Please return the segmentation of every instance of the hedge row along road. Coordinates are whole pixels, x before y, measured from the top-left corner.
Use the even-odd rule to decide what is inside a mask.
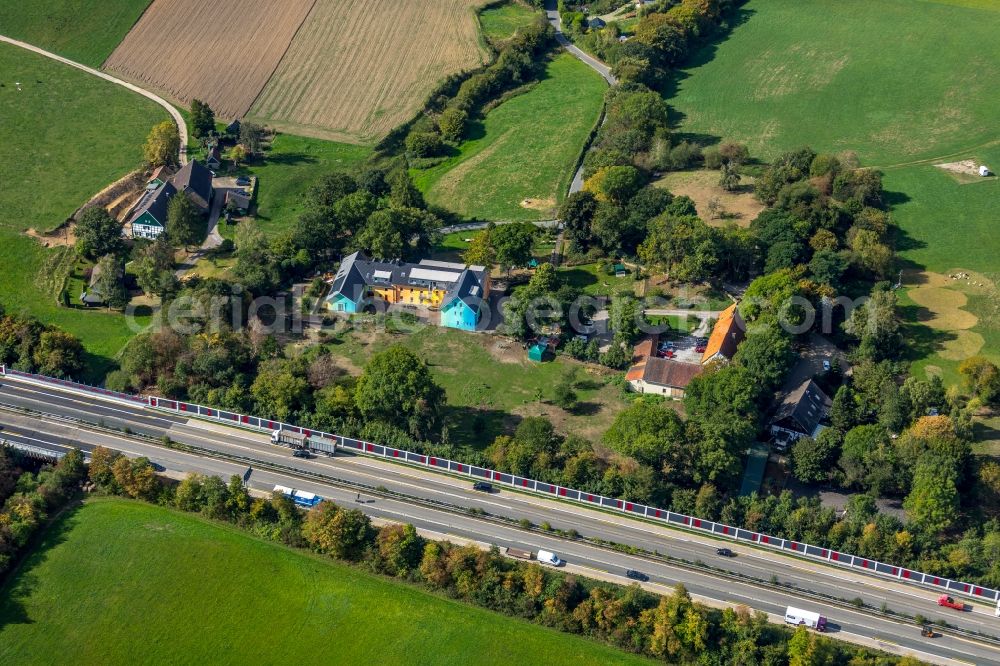
[[[188,143],[188,136],[186,124],[182,115],[175,107],[161,97],[149,91],[100,71],[24,42],[0,35],[0,41],[12,45],[22,48],[65,64],[126,88],[151,100],[165,109],[171,116],[179,131],[181,151],[179,157],[181,164],[187,163],[186,147]]]

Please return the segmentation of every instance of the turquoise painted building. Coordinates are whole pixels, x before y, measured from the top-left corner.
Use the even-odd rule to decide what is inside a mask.
[[[417,264],[395,262],[373,261],[356,252],[343,260],[333,281],[326,303],[327,308],[334,313],[354,314],[362,311],[366,305],[379,301],[387,305],[420,306],[439,310],[439,326],[475,332],[482,317],[483,308],[488,307],[489,275],[485,267],[424,259]]]
[[[358,303],[352,300],[343,293],[333,293],[327,299],[327,306],[331,311],[338,312],[349,313],[353,314],[358,312]]]

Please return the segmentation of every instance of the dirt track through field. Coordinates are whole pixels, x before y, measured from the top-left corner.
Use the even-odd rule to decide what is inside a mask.
[[[145,86],[155,88],[185,105],[195,98],[208,102],[220,120],[244,116],[274,71],[316,0],[155,0],[104,64],[106,70]]]
[[[484,0],[318,0],[250,112],[250,116],[291,132],[342,141],[366,143],[378,139],[413,115],[437,83],[449,75],[482,65],[488,56],[480,42],[474,8],[484,4]]]

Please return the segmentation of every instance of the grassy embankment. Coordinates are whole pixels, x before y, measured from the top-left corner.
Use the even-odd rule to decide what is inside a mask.
[[[598,120],[606,85],[597,73],[570,55],[561,53],[548,64],[542,80],[522,94],[511,97],[489,112],[483,121],[472,123],[456,154],[432,168],[414,172],[414,180],[430,202],[446,207],[464,216],[498,220],[534,220],[551,218],[567,191],[575,165],[586,139]]]
[[[856,151],[862,165],[882,168],[895,221],[902,230],[896,246],[907,269],[903,283],[912,288],[903,300],[911,358],[918,369],[956,381],[959,361],[978,352],[1000,361],[1000,321],[996,313],[1000,242],[993,232],[999,180],[956,177],[933,165],[969,159],[1000,170],[1000,138],[996,124],[1000,90],[993,84],[1000,76],[1000,4],[983,0],[887,0],[873,5],[862,0],[752,0],[742,8],[745,19],[724,42],[707,47],[681,75],[671,96],[680,133],[706,140],[715,138],[748,142],[752,153],[766,159],[806,144],[820,151]],[[979,273],[969,281],[954,281],[946,276],[960,270]]]
[[[638,664],[650,662],[591,641],[475,608],[315,556],[256,539],[233,528],[160,507],[120,499],[94,500],[54,523],[37,550],[2,589],[0,605],[0,664],[61,664],[71,654],[75,663],[108,664],[157,663],[303,663],[372,664],[454,663],[506,665],[511,663]]]

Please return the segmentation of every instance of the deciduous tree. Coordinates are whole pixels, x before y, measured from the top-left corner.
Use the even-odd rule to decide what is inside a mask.
[[[177,163],[180,147],[180,137],[176,126],[173,121],[167,120],[160,123],[152,128],[143,149],[143,156],[145,161],[149,166],[154,167],[173,164]]]
[[[76,248],[79,253],[88,258],[95,259],[108,254],[121,254],[124,250],[124,243],[121,224],[110,215],[105,208],[98,206],[90,206],[83,211],[76,223],[74,231],[77,238]]]

